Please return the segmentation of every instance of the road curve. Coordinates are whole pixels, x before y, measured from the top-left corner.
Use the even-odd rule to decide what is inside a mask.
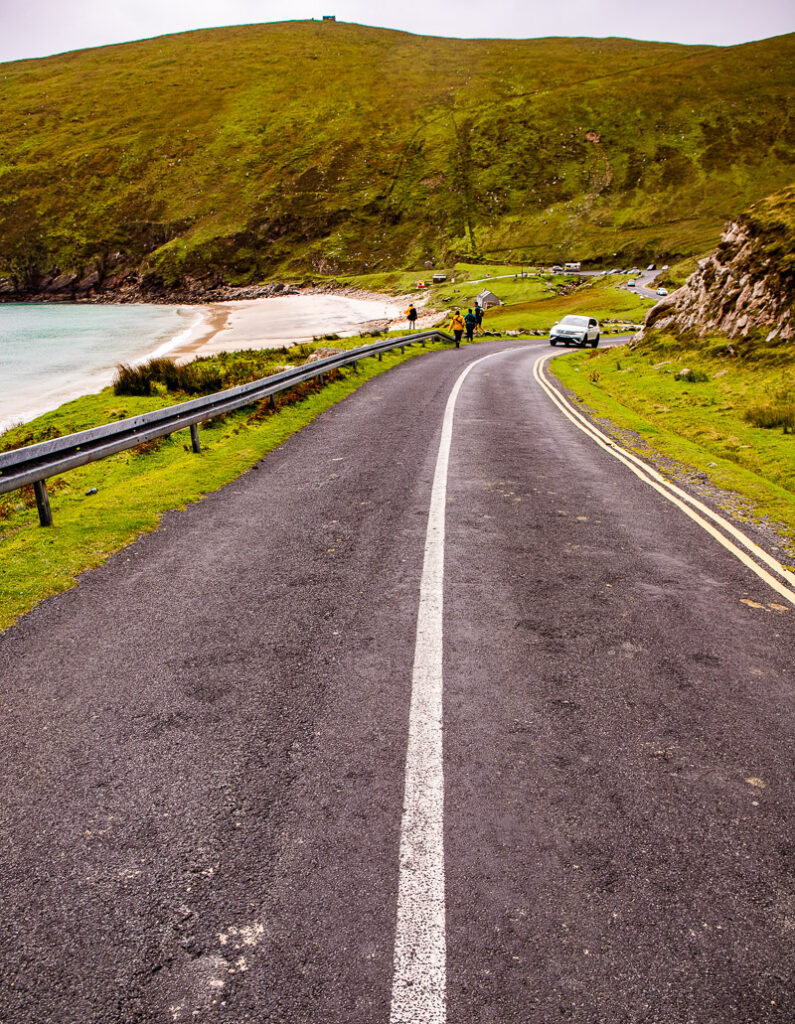
[[[0,636],[3,848],[0,1019],[7,1024],[204,1021],[387,1024],[392,1009],[406,755],[420,591],[445,406],[463,371],[475,361],[456,398],[446,475],[442,575],[444,971],[440,1018],[454,1024],[789,1022],[793,995],[793,611],[763,580],[562,415],[532,373],[547,345],[490,343],[415,359],[367,383],[229,486],[180,513]]]

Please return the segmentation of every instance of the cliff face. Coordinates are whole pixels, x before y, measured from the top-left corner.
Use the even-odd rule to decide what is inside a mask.
[[[789,341],[795,339],[795,185],[763,201],[727,227],[716,252],[700,261],[698,269],[683,286],[652,308],[647,315],[640,338],[651,329],[694,332],[698,335],[723,334],[731,338],[747,337],[751,331],[768,331],[767,340]]]

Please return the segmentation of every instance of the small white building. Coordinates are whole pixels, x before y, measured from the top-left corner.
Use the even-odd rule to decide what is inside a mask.
[[[484,289],[476,298],[477,303],[485,310],[497,306],[503,305],[503,302],[492,292],[486,289]]]

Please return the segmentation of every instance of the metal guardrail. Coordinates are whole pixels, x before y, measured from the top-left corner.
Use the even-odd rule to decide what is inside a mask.
[[[381,358],[384,352],[408,347],[435,338],[452,341],[451,337],[440,329],[389,339],[342,352],[268,377],[183,403],[6,452],[0,454],[0,495],[33,483],[41,526],[52,526],[52,515],[45,481],[48,478],[186,428],[190,428],[193,452],[199,453],[201,449],[198,432],[198,424],[268,398],[275,405],[274,396],[303,382],[369,357]]]

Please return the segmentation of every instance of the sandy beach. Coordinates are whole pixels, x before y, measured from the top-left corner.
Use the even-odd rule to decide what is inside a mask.
[[[64,402],[99,390],[112,382],[117,364],[125,361],[137,366],[156,356],[167,356],[183,363],[198,357],[244,349],[279,348],[333,334],[350,337],[372,329],[406,329],[404,311],[413,297],[383,295],[364,292],[348,293],[309,293],[191,306],[170,307],[181,323],[149,348],[139,346],[136,354],[129,354],[114,337],[114,317],[130,312],[134,306],[90,306],[94,312],[109,317],[107,329],[94,349],[80,355],[68,345],[55,344],[57,351],[52,360],[42,357],[34,373],[24,351],[18,352],[20,374],[29,366],[32,372],[3,391],[0,413],[0,431],[59,407]],[[421,313],[415,329],[427,329],[439,320],[438,313],[422,314],[422,296],[414,299]],[[65,304],[46,308],[50,318],[68,316],[71,308]],[[52,320],[48,335],[58,343],[58,320]]]
[[[203,313],[201,320],[189,331],[159,348],[154,355],[167,355],[182,363],[197,357],[243,349],[276,348],[297,343],[308,342],[327,334],[350,336],[366,330],[406,325],[403,310],[407,301],[393,296],[371,295],[367,297],[324,293],[316,294],[304,294],[212,304],[200,308]]]

